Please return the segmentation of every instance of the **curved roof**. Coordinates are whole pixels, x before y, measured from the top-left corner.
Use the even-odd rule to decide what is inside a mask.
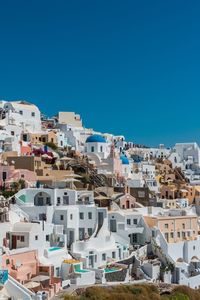
[[[120,158],[122,162],[122,164],[127,165],[129,165],[129,161],[127,157],[125,155],[121,155]]]
[[[95,134],[90,136],[86,139],[86,143],[106,143],[106,139],[102,136],[97,134]]]

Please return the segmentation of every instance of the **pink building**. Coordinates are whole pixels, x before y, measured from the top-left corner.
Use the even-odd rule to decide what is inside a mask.
[[[25,169],[15,169],[14,165],[12,166],[4,165],[0,165],[0,186],[2,187],[5,185],[6,188],[9,188],[11,183],[13,182],[17,182],[21,179],[23,179],[25,182],[26,187],[28,187],[30,185],[34,185],[36,181],[36,174],[32,171]]]
[[[11,276],[18,281],[23,285],[31,281],[38,282],[38,287],[34,288],[35,292],[39,290],[45,291],[48,296],[48,299],[52,298],[61,288],[61,279],[53,276],[54,272],[52,265],[43,265],[39,263],[37,250],[33,250],[9,255],[5,253],[2,257],[2,269],[8,270],[10,276]],[[41,279],[44,278],[44,280]]]
[[[22,284],[30,280],[32,277],[37,275],[38,271],[39,264],[37,254],[37,250],[33,250],[35,251],[29,251],[17,254],[8,255],[4,254],[2,257],[2,269],[7,269],[9,273],[14,279],[18,280]]]

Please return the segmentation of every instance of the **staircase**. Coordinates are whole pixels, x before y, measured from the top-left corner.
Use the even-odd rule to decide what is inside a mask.
[[[89,175],[89,180],[90,184],[94,185],[96,187],[108,186],[109,185],[107,177],[103,174],[97,174],[97,170],[93,168],[90,164],[85,161],[83,161],[79,159],[78,159],[75,161],[69,162],[68,166],[69,166],[75,169],[80,169],[84,170],[85,173]]]
[[[29,220],[29,215],[22,210],[17,204],[10,204],[10,209],[17,214],[20,218],[24,220],[25,218],[28,222]]]
[[[37,296],[35,294],[25,287],[20,283],[12,277],[9,274],[8,279],[4,286],[7,292],[11,298],[11,299],[15,300],[22,299],[30,300],[32,299],[36,299]]]
[[[108,181],[107,177],[103,174],[97,174],[94,172],[93,171],[91,175],[90,173],[90,180],[91,184],[95,185],[97,187],[108,186]]]

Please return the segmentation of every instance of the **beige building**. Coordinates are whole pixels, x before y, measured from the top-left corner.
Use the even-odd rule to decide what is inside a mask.
[[[76,114],[73,112],[59,112],[58,119],[59,123],[62,124],[66,124],[76,127],[82,127],[82,121],[80,115]]]
[[[56,146],[57,144],[57,136],[56,132],[52,131],[47,131],[49,132],[41,133],[34,133],[30,134],[30,142],[33,144],[41,144],[50,143],[50,142],[55,144]]]
[[[167,184],[169,185],[162,185],[160,189],[160,195],[162,199],[172,199],[183,198],[187,198],[189,201],[189,203],[193,203],[193,202],[195,198],[195,191],[196,187],[195,186],[183,185],[180,187],[176,186],[178,185],[171,184]]]
[[[154,228],[152,227],[157,227],[163,234],[168,243],[174,243],[183,241],[188,240],[196,240],[197,238],[199,226],[198,225],[198,218],[197,216],[189,215],[183,216],[179,215],[181,216],[144,216],[145,220],[149,227]]]

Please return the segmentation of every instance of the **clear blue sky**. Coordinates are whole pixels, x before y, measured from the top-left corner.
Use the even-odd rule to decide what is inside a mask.
[[[38,0],[32,1],[8,0],[0,2],[0,99],[12,100],[19,99],[25,99],[38,105],[43,112],[51,116],[61,110],[74,111],[82,115],[85,125],[101,131],[123,134],[129,139],[150,145],[156,145],[160,143],[171,145],[177,141],[200,141],[200,16],[200,1],[152,0],[138,0],[74,0],[52,1]]]

